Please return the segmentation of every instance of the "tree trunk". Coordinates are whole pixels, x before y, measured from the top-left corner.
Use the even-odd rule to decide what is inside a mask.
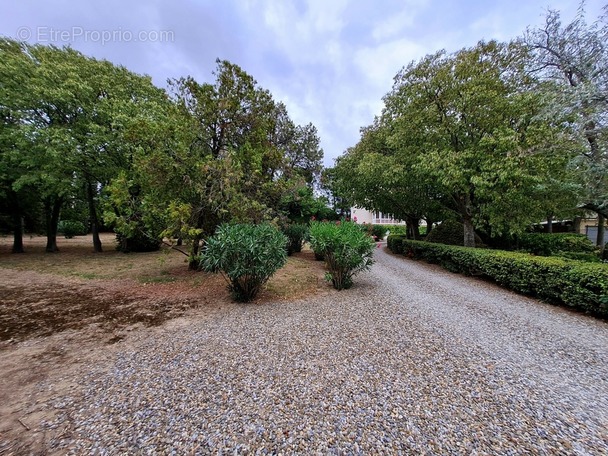
[[[427,226],[426,231],[426,235],[427,237],[429,233],[430,234],[433,229],[433,224],[434,222],[430,219],[427,218],[426,221],[426,226]]]
[[[96,209],[94,200],[95,194],[92,183],[87,180],[87,197],[89,209],[91,228],[93,239],[94,248],[95,252],[102,252],[102,244],[99,235],[99,223]]]
[[[581,225],[582,218],[579,216],[575,216],[573,222],[573,231],[576,233],[580,233]]]
[[[46,231],[47,238],[46,251],[47,252],[51,253],[59,251],[57,244],[57,230],[61,208],[64,199],[60,197],[55,198],[53,202],[51,197],[50,197],[45,199],[44,205],[45,207]]]
[[[475,247],[475,233],[474,228],[471,217],[463,217],[464,237],[464,247]]]
[[[419,227],[420,219],[413,217],[407,217],[406,219],[406,223],[410,232],[411,236],[411,238],[415,240],[419,240],[421,239]]]
[[[464,242],[464,247],[475,247],[475,234],[474,227],[472,221],[472,207],[471,198],[469,194],[467,194],[464,199],[462,206],[463,211],[463,220]]]
[[[23,253],[25,252],[23,244],[23,220],[20,211],[16,211],[13,215],[13,234],[14,232],[13,240],[12,253]]]
[[[605,229],[605,223],[606,219],[605,218],[602,214],[598,214],[598,229],[596,243],[597,246],[600,247],[601,252],[603,253],[605,245],[604,239]]]
[[[192,245],[191,245],[189,262],[188,269],[191,270],[200,270],[200,265],[198,256],[200,248],[200,237],[196,236],[192,241]]]
[[[549,233],[553,233],[553,216],[554,215],[550,214],[548,215],[547,216],[547,232]]]

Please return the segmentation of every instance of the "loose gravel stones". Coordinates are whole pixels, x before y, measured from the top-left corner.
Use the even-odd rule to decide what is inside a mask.
[[[372,272],[358,276],[352,289],[290,303],[242,305],[218,309],[202,320],[177,330],[171,325],[151,333],[143,332],[134,350],[120,352],[110,369],[91,369],[84,397],[61,398],[75,430],[70,438],[55,442],[56,449],[75,454],[431,454],[564,454],[599,455],[608,453],[608,324],[508,292],[481,280],[459,276],[378,250]]]

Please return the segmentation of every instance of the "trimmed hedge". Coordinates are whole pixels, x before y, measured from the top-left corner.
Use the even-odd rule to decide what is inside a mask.
[[[519,236],[519,248],[528,252],[538,255],[548,256],[555,255],[562,255],[563,252],[571,252],[593,254],[596,249],[595,245],[583,234],[571,233],[557,233],[553,234],[545,233],[525,233]]]
[[[524,253],[469,248],[393,238],[389,237],[388,247],[396,247],[395,253],[402,253],[411,258],[424,260],[438,264],[451,271],[471,275],[483,275],[512,290],[537,297],[552,303],[562,304],[608,318],[608,265],[583,262],[554,257],[539,257]]]

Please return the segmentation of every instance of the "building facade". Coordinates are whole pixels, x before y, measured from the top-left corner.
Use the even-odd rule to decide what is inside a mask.
[[[356,207],[351,207],[351,219],[359,224],[367,223],[365,224],[392,225],[405,225],[405,221],[403,221],[393,218],[393,215],[384,214],[380,212],[374,212],[364,209]]]

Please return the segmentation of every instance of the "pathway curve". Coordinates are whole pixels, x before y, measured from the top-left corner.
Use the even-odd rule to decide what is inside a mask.
[[[111,370],[99,373],[92,366],[86,399],[62,398],[76,430],[68,446],[74,454],[156,453],[161,454],[249,454],[569,454],[608,454],[608,323],[528,299],[478,279],[467,278],[378,250],[372,271],[356,277],[355,288],[296,302],[238,306],[218,309],[190,325],[167,325],[153,337],[141,338],[132,350],[120,352]]]

